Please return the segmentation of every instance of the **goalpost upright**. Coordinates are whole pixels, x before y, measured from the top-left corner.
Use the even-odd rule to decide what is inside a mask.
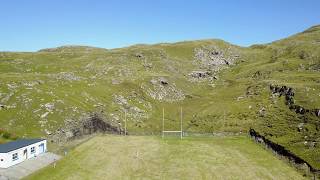
[[[162,119],[162,138],[164,138],[164,109],[163,107],[163,111],[162,116],[163,114]]]
[[[127,134],[127,114],[125,110],[125,133],[124,131],[126,137]]]
[[[181,112],[180,116],[181,124],[181,140],[183,135],[183,131],[182,126],[183,128],[182,123],[182,117],[183,119],[182,115],[183,116],[182,112],[183,114],[182,110],[182,106],[181,108]]]

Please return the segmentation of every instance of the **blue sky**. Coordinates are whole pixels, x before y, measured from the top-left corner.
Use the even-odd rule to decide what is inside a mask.
[[[65,45],[86,45],[107,48],[117,48],[139,43],[149,43],[172,42],[187,40],[215,38],[223,39],[234,44],[245,46],[258,43],[265,43],[280,39],[304,30],[309,27],[320,23],[320,0],[223,0],[217,1],[209,0],[110,0],[4,0],[0,4],[0,16],[1,20],[0,31],[0,51],[35,51],[40,49]]]

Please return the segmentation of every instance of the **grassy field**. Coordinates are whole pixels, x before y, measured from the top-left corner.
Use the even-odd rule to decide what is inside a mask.
[[[27,179],[60,179],[304,179],[301,175],[286,163],[274,157],[272,153],[267,151],[253,142],[245,136],[231,137],[227,137],[185,138],[181,140],[173,138],[163,140],[158,137],[134,136],[118,136],[102,135],[93,138],[77,147],[73,150],[64,158],[56,164],[56,167],[50,166],[28,177]]]

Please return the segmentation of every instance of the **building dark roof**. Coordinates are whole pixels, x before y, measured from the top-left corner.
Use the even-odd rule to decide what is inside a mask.
[[[39,142],[44,140],[46,139],[21,139],[14,141],[3,144],[0,144],[0,153],[6,153],[23,147]]]

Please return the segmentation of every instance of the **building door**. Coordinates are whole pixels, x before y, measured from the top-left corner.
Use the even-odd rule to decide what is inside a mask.
[[[44,144],[43,143],[39,145],[39,153],[43,153],[44,151]]]
[[[24,158],[27,159],[28,157],[27,149],[26,148],[23,152]]]

